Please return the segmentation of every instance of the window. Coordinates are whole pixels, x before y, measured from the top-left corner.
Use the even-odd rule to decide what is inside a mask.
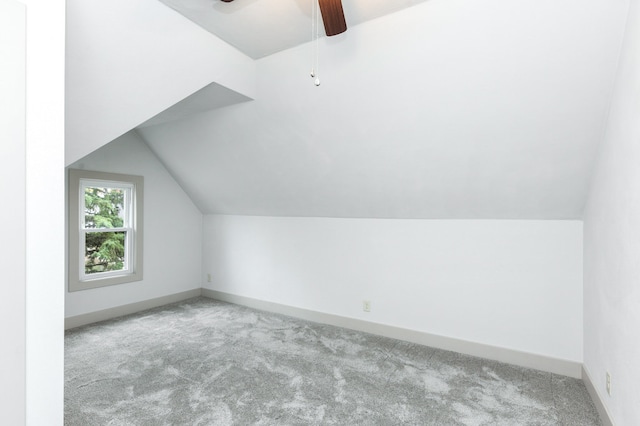
[[[142,241],[143,177],[79,170],[69,170],[69,291],[75,291],[142,280]]]

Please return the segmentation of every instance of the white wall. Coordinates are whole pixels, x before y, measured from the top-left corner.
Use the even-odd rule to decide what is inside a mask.
[[[26,221],[25,191],[26,187],[25,118],[26,13],[25,6],[12,0],[0,0],[0,57],[2,61],[0,68],[0,149],[0,193],[6,201],[10,200],[10,208],[0,208],[0,223],[4,224],[3,239],[7,243],[0,245],[0,257],[5,285],[0,300],[0,334],[3,340],[3,348],[0,352],[0,410],[5,424],[23,425],[26,418],[26,322],[26,295],[25,291],[26,273]]]
[[[69,167],[97,171],[140,175],[144,176],[144,277],[142,281],[88,290],[66,293],[65,317],[69,317],[156,298],[194,289],[201,287],[199,272],[201,268],[202,215],[189,198],[135,132],[129,132]]]
[[[214,81],[252,98],[255,87],[255,64],[252,60],[156,0],[114,0],[106,2],[95,0],[69,0],[67,10],[67,122],[66,165],[79,159]]]
[[[23,0],[27,10],[26,107],[26,283],[14,283],[14,285],[24,285],[26,290],[26,424],[31,425],[61,425],[63,421],[64,296],[64,102],[65,10],[65,0]],[[20,321],[25,317],[17,317],[15,321]]]
[[[631,0],[624,43],[606,133],[600,149],[599,161],[595,170],[584,218],[584,358],[585,368],[616,425],[640,425],[640,190],[640,1]],[[612,375],[612,395],[607,395],[605,385],[606,370]]]
[[[204,218],[203,283],[211,272],[213,280],[206,288],[312,310],[380,323],[572,361],[582,361],[582,224],[578,221],[490,221],[288,218],[212,215]],[[369,314],[362,311],[363,298],[372,301],[372,310]]]

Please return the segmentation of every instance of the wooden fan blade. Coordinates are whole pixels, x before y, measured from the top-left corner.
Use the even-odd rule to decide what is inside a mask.
[[[341,0],[318,0],[325,28],[326,36],[333,36],[346,31],[347,27],[342,6]]]

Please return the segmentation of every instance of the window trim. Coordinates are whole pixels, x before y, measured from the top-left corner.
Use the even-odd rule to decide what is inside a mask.
[[[73,169],[69,169],[68,200],[69,233],[68,246],[68,288],[70,292],[139,281],[143,280],[143,218],[144,180],[142,176],[129,175]],[[131,241],[133,248],[128,254],[130,263],[127,271],[112,271],[100,276],[88,278],[84,275],[84,254],[81,249],[83,245],[79,239],[85,234],[80,228],[84,221],[80,212],[84,210],[84,196],[80,193],[83,187],[80,183],[85,180],[91,180],[105,182],[111,182],[116,185],[131,186],[131,221],[130,226],[132,230]]]

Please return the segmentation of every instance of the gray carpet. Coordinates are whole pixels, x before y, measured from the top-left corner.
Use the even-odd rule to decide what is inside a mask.
[[[368,425],[600,425],[598,415],[581,381],[561,376],[513,366],[363,333],[317,324],[202,298],[198,298],[145,312],[68,331],[65,340],[65,425],[314,425],[319,424]]]

